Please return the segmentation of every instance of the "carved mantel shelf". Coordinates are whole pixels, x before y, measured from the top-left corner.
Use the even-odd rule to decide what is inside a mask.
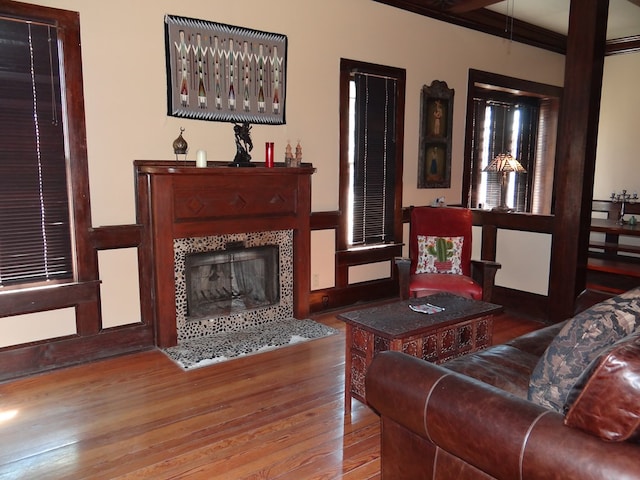
[[[139,257],[140,282],[143,286],[142,313],[144,319],[151,318],[155,327],[156,344],[162,348],[177,344],[173,239],[181,238],[277,230],[294,230],[294,315],[300,319],[309,315],[311,176],[315,170],[310,163],[294,168],[284,166],[243,168],[231,167],[224,163],[209,162],[209,168],[196,168],[194,162],[158,161],[136,160],[134,164],[136,183],[137,221],[145,227]]]

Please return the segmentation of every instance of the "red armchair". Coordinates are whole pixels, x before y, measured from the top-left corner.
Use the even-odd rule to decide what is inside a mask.
[[[401,293],[403,297],[420,297],[443,291],[449,292],[478,300],[490,301],[496,273],[500,267],[499,263],[482,260],[471,260],[472,226],[472,214],[469,209],[454,207],[412,207],[411,212],[409,247],[410,260],[399,258],[398,263]]]

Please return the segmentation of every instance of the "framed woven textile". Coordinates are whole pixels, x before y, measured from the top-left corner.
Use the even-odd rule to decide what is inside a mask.
[[[179,117],[214,121],[245,122],[256,124],[285,124],[287,36],[208,21],[170,15],[165,15],[165,38],[168,96],[168,115]]]

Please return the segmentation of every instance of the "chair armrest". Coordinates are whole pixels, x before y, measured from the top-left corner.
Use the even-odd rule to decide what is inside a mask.
[[[410,294],[410,273],[411,259],[404,257],[395,257],[395,263],[397,267],[399,283],[399,287],[400,295],[401,300],[405,300],[409,298]]]
[[[388,464],[401,455],[400,461],[428,462],[430,446],[435,446],[497,479],[510,480],[516,478],[539,480],[557,478],[599,479],[604,478],[633,478],[640,470],[637,459],[640,454],[640,445],[626,442],[620,443],[605,442],[596,437],[563,425],[563,416],[492,386],[445,368],[399,352],[386,351],[377,354],[367,372],[365,381],[367,402],[382,418],[383,424],[391,427],[382,429],[382,464],[392,472],[395,466]],[[417,451],[409,449],[409,445],[423,445]],[[438,468],[434,459],[433,465],[425,466],[426,470]],[[414,437],[405,446],[406,435]],[[419,458],[408,458],[412,454]],[[388,453],[384,448],[390,445]]]
[[[501,264],[495,261],[483,260],[471,260],[471,273],[472,279],[482,286],[483,292],[483,301],[491,302],[492,293],[495,282],[496,271],[501,268]]]

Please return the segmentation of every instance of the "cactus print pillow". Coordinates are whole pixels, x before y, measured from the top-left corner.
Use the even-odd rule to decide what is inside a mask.
[[[580,313],[568,321],[547,348],[531,375],[529,384],[528,399],[533,402],[564,414],[564,407],[570,392],[583,373],[593,360],[619,340],[640,328],[640,288],[636,288],[617,296],[606,300]]]
[[[426,236],[418,235],[418,259],[415,273],[435,273],[462,274],[461,259],[461,255],[464,239],[462,236],[450,237]]]

